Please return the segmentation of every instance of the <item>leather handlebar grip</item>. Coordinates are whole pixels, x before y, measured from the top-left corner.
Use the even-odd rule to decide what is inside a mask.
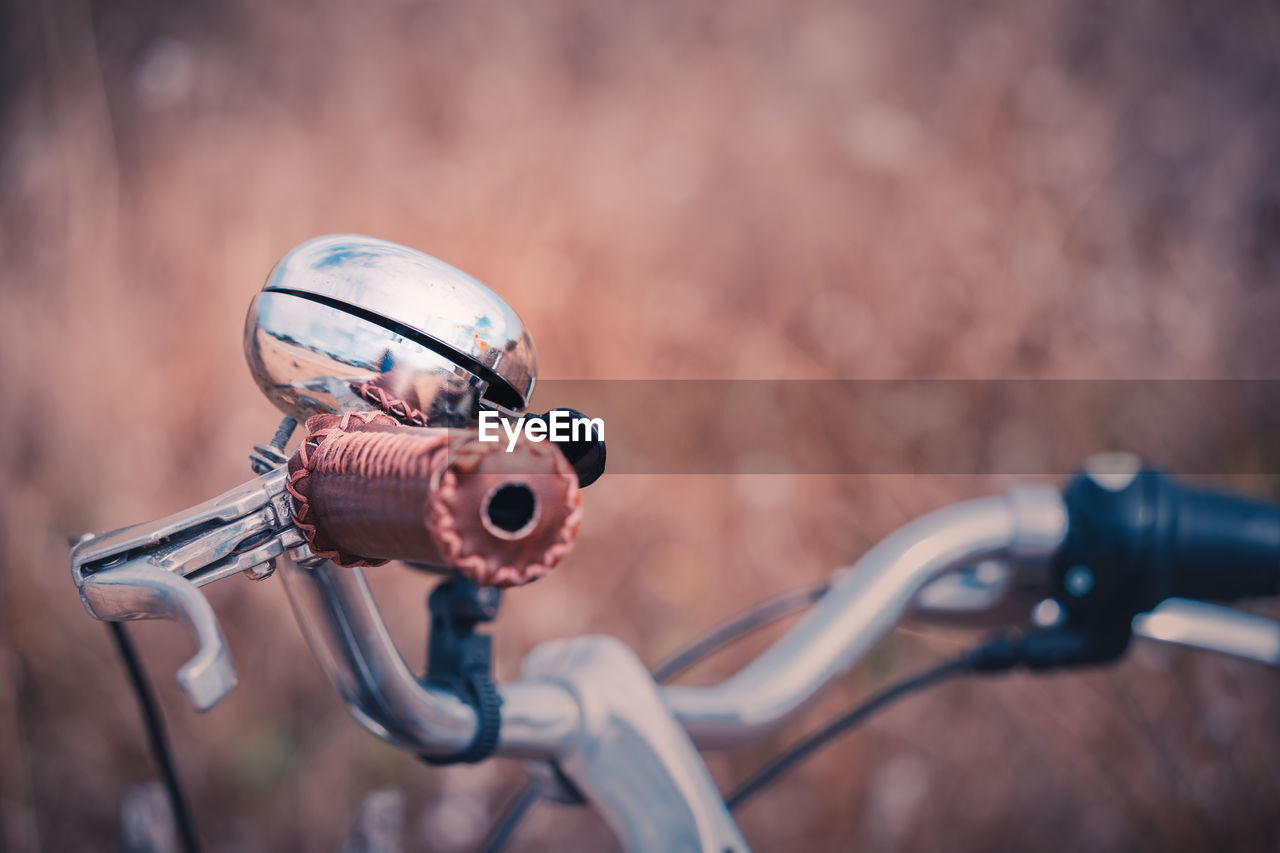
[[[404,426],[380,412],[317,415],[306,421],[307,437],[288,463],[288,489],[293,499],[294,521],[314,553],[344,566],[373,565],[397,559],[455,568],[478,583],[502,587],[525,584],[547,573],[569,551],[577,533],[581,512],[578,478],[571,465],[553,444],[521,441],[508,453],[505,443],[480,443],[477,431]]]

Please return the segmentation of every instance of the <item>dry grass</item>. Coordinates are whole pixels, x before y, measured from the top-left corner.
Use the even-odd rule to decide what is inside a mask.
[[[66,537],[164,515],[245,479],[247,447],[270,435],[276,417],[249,380],[239,348],[243,311],[274,260],[302,239],[336,230],[373,234],[425,249],[486,280],[519,309],[537,336],[545,378],[1273,377],[1280,227],[1280,114],[1276,101],[1280,19],[1268,4],[1118,3],[587,3],[177,4],[79,2],[9,8],[0,189],[0,389],[7,403],[0,470],[0,673],[13,688],[0,694],[0,843],[10,850],[108,848],[124,790],[152,775],[127,689],[102,627],[84,616],[66,570]],[[951,685],[896,709],[812,762],[742,816],[757,850],[1276,848],[1279,682],[1258,666],[1145,647],[1108,672]],[[820,577],[920,511],[1004,486],[1004,479],[919,476],[684,478],[623,476],[591,488],[581,548],[557,576],[511,595],[499,629],[500,671],[510,677],[525,650],[554,635],[607,630],[654,660],[749,603]],[[430,770],[366,735],[346,714],[299,638],[279,584],[232,581],[209,590],[230,637],[242,685],[208,716],[189,714],[168,675],[189,652],[176,627],[144,624],[135,633],[159,686],[204,835],[213,849],[335,849],[363,793],[385,783],[407,789],[413,849],[467,850],[523,771],[508,763]],[[964,639],[934,632],[900,635],[814,712],[811,723],[889,676],[921,665]],[[602,849],[610,842],[590,813],[544,808],[526,829],[522,849]],[[410,650],[423,646],[422,578],[391,569],[377,578],[390,620]],[[726,785],[765,757],[768,745],[712,761]],[[740,663],[759,642],[705,667],[704,679]]]

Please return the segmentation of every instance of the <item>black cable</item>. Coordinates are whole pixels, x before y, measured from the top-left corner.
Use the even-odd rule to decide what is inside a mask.
[[[504,848],[520,824],[540,799],[540,794],[533,783],[527,783],[506,806],[477,849],[478,853],[497,853]]]
[[[137,699],[153,757],[160,770],[171,802],[175,824],[182,849],[188,853],[197,853],[200,849],[193,823],[173,762],[163,721],[145,673],[123,623],[119,622],[107,622]]]
[[[662,683],[673,679],[710,655],[749,634],[816,602],[831,587],[827,582],[811,587],[779,595],[755,606],[704,636],[661,663],[651,671],[656,682]],[[520,824],[541,797],[533,783],[529,783],[509,802],[477,848],[477,853],[499,853],[506,845]]]
[[[1002,637],[885,688],[854,708],[844,713],[778,756],[758,770],[726,798],[726,804],[732,812],[813,753],[849,729],[898,699],[951,677],[976,671],[995,671],[1006,668],[998,664],[992,666],[994,652],[1003,650],[1007,641]]]
[[[662,684],[676,677],[707,657],[747,635],[812,604],[824,595],[830,587],[826,582],[812,587],[780,595],[756,605],[683,649],[654,668],[652,672],[655,681]]]

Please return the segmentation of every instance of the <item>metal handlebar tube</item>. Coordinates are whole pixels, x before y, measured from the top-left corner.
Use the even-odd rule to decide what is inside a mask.
[[[326,561],[310,569],[283,559],[279,569],[298,622],[317,659],[354,716],[369,731],[393,745],[429,756],[449,756],[467,749],[475,738],[478,723],[475,710],[452,692],[421,683],[405,663],[387,629],[360,568],[342,569]],[[517,683],[500,686],[502,697],[500,739],[494,754],[516,758],[553,759],[576,734],[580,717],[577,704],[565,689],[546,683]]]
[[[724,748],[763,737],[798,714],[825,688],[850,669],[905,616],[922,587],[943,572],[989,560],[999,560],[1025,571],[1048,571],[1049,562],[1065,538],[1069,524],[1060,491],[1050,486],[1016,486],[1003,496],[977,499],[941,509],[908,524],[880,543],[834,582],[829,592],[786,635],[745,668],[719,684],[702,687],[673,686],[662,689],[663,700],[700,749]]]
[[[501,686],[501,726],[496,755],[554,763],[566,779],[605,819],[626,850],[636,853],[723,851],[746,853],[748,848],[690,738],[665,708],[656,683],[632,651],[618,640],[606,637],[581,637],[542,644],[525,661],[523,681]],[[427,755],[449,756],[466,749],[475,739],[478,722],[475,710],[451,692],[419,682],[396,649],[361,571],[324,562],[310,569],[283,559],[278,569],[306,639],[353,715],[367,730],[396,746]]]

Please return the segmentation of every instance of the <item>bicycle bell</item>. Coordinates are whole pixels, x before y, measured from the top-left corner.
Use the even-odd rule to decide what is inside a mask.
[[[287,415],[301,421],[314,414],[397,406],[400,412],[422,412],[418,422],[438,426],[474,426],[480,402],[516,412],[525,411],[535,383],[536,362],[533,342],[520,317],[504,300],[478,280],[425,253],[387,241],[359,235],[331,235],[312,239],[291,250],[274,268],[248,310],[243,344],[253,377],[268,398]]]

